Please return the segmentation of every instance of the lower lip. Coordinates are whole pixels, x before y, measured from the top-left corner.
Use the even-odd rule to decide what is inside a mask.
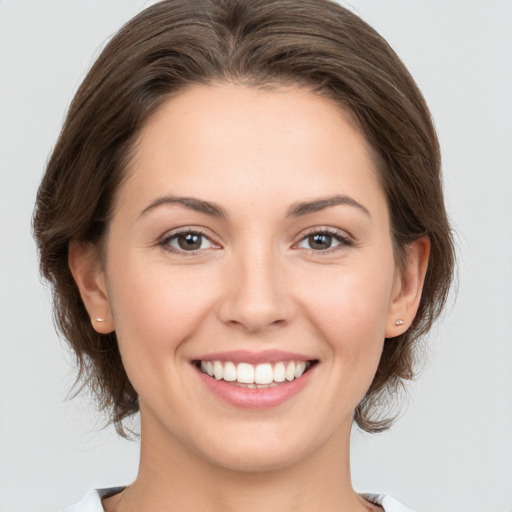
[[[299,378],[272,387],[259,389],[253,389],[234,385],[223,380],[217,380],[204,373],[196,367],[196,370],[201,380],[210,392],[225,402],[235,407],[249,409],[261,409],[273,407],[280,405],[284,403],[302,391],[309,381],[314,367],[312,367]]]

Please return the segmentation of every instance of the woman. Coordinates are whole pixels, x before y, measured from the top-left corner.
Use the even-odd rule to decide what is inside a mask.
[[[391,426],[385,400],[413,373],[415,341],[430,328],[445,301],[452,275],[453,251],[441,190],[438,143],[425,102],[409,74],[386,42],[359,18],[332,2],[314,0],[171,0],[151,6],[122,28],[98,58],[75,97],[39,191],[34,222],[43,272],[53,285],[58,324],[79,358],[81,375],[124,436],[123,419],[141,411],[141,460],[137,480],[125,488],[94,491],[70,510],[291,510],[406,510],[390,497],[356,494],[350,482],[349,441],[353,420],[366,431],[378,432]]]

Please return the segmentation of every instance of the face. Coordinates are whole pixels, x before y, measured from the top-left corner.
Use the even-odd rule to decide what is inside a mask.
[[[92,316],[104,316],[107,320],[95,328],[116,331],[125,368],[140,397],[143,436],[150,433],[162,443],[175,444],[219,466],[249,470],[285,467],[349,435],[353,412],[374,378],[385,337],[398,335],[406,328],[394,326],[403,301],[403,281],[395,267],[386,201],[364,139],[347,114],[329,100],[295,87],[264,91],[236,85],[193,86],[163,105],[142,130],[135,155],[119,192],[106,244],[106,259],[96,281],[104,299],[85,299]]]

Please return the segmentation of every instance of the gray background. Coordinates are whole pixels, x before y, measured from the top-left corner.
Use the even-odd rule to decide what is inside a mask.
[[[432,110],[441,141],[448,208],[457,234],[460,285],[445,315],[429,339],[426,362],[421,377],[411,386],[404,416],[390,432],[377,436],[354,433],[353,474],[356,489],[390,493],[418,511],[512,512],[512,338],[510,323],[512,310],[512,0],[470,1],[353,0],[350,5],[389,40],[416,78]],[[150,2],[139,0],[0,0],[0,512],[52,511],[79,499],[89,488],[130,482],[137,470],[137,443],[118,439],[111,429],[99,430],[103,424],[86,397],[66,402],[66,395],[73,380],[73,360],[52,328],[49,293],[39,282],[35,250],[29,229],[35,193],[47,158],[57,136],[70,99],[101,46],[118,27]]]

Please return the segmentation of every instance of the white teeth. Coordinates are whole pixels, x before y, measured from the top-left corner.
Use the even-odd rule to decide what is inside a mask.
[[[250,384],[254,384],[254,378],[255,370],[253,366],[247,363],[239,363],[237,367],[237,381],[241,383]]]
[[[290,381],[294,380],[295,376],[295,364],[294,362],[290,362],[287,366],[286,368],[285,375],[286,380]]]
[[[237,369],[235,365],[231,362],[226,362],[224,366],[224,372],[223,379],[226,381],[231,382],[237,380]]]
[[[214,361],[213,366],[214,376],[216,380],[221,380],[223,377],[224,371],[222,363],[219,361]]]
[[[275,365],[274,370],[274,375],[273,380],[276,382],[284,382],[286,375],[284,363],[280,362],[279,362]]]
[[[270,384],[274,379],[272,366],[269,364],[260,364],[256,366],[255,373],[254,382],[257,384]]]
[[[264,363],[256,365],[252,365],[248,363],[240,363],[237,365],[230,361],[224,362],[217,360],[215,361],[201,361],[200,365],[201,371],[218,380],[222,380],[242,385],[249,388],[263,388],[272,387],[286,381],[292,381],[297,378],[301,377],[310,364],[304,361],[278,362],[273,365],[270,363]]]
[[[306,366],[305,362],[301,361],[302,362],[298,362],[295,368],[295,378],[299,378],[304,372],[306,368]]]

